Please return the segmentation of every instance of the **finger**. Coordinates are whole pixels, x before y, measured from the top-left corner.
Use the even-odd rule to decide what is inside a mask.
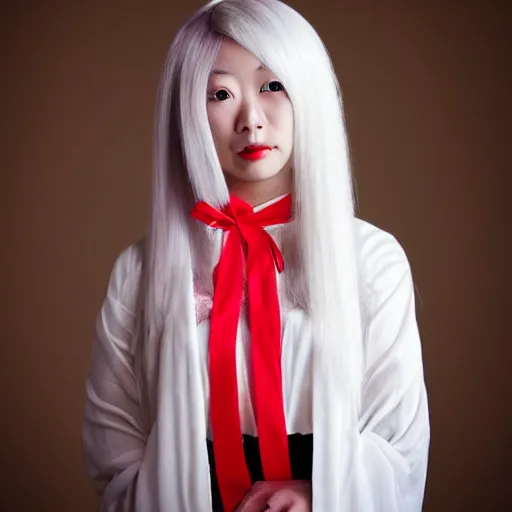
[[[271,512],[284,512],[288,510],[293,504],[293,495],[288,489],[284,489],[274,493],[272,496],[270,496],[267,502],[269,508]]]
[[[274,492],[271,486],[265,484],[265,482],[259,482],[254,485],[238,507],[235,512],[260,512],[265,509],[269,498],[271,497]]]
[[[300,502],[294,502],[286,504],[281,504],[277,507],[273,506],[269,507],[268,512],[311,512],[311,506],[307,504]]]
[[[311,505],[310,505],[306,503],[296,503],[287,509],[283,509],[285,510],[282,512],[311,512]]]

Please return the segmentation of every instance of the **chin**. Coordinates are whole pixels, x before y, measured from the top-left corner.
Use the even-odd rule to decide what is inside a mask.
[[[276,177],[282,173],[285,173],[286,163],[269,165],[269,162],[260,161],[262,162],[253,162],[245,168],[236,168],[231,172],[228,171],[226,174],[238,181],[252,182],[265,181]]]
[[[280,174],[280,170],[271,171],[267,170],[257,171],[259,170],[253,170],[242,172],[232,173],[228,173],[229,179],[233,181],[243,182],[250,183],[255,183],[269,180],[276,177]]]

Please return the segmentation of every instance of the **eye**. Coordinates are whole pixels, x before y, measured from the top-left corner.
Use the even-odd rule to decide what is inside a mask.
[[[230,97],[229,93],[224,89],[220,89],[216,91],[213,94],[208,96],[208,99],[212,101],[224,101]]]
[[[260,90],[260,92],[277,92],[284,91],[284,87],[282,83],[276,80],[272,80],[264,84]]]

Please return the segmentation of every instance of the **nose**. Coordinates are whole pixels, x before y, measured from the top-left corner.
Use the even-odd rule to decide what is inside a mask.
[[[265,116],[263,111],[256,98],[246,98],[241,105],[236,124],[236,129],[237,133],[241,133],[245,131],[254,132],[263,128],[265,121]]]

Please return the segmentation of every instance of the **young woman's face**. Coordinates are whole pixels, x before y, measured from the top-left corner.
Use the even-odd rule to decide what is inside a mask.
[[[288,193],[292,164],[293,134],[293,116],[292,105],[282,84],[272,72],[263,67],[261,62],[252,54],[232,40],[224,38],[208,82],[207,93],[207,109],[209,122],[222,169],[230,189],[238,185],[242,186],[264,181],[279,193]]]

